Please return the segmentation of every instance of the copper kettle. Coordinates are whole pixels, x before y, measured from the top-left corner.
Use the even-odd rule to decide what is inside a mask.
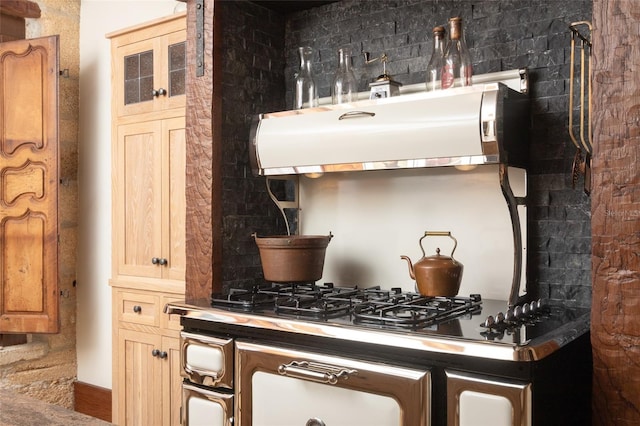
[[[457,245],[457,240],[452,236],[450,232],[442,231],[425,231],[424,235],[420,238],[419,243],[423,257],[413,265],[409,257],[403,255],[400,257],[408,262],[410,277],[416,281],[417,290],[421,295],[430,297],[441,296],[456,296],[459,290],[463,271],[463,265],[452,257]],[[429,236],[448,236],[455,242],[450,256],[441,255],[439,247],[436,250],[436,254],[432,256],[426,256],[422,243],[423,239]]]

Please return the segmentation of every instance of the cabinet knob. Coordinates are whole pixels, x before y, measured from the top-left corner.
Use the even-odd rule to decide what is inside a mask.
[[[163,96],[167,94],[167,93],[166,89],[162,88],[155,90],[152,90],[152,94],[154,97]]]
[[[160,350],[156,349],[153,349],[151,352],[152,356],[156,357],[160,355]]]
[[[133,308],[133,312],[136,313],[141,313],[142,309],[141,306],[137,305],[134,305]]]
[[[162,266],[164,266],[168,264],[168,260],[165,258],[161,258],[158,260],[158,264]]]
[[[151,262],[154,266],[155,265],[159,264],[160,260],[159,258],[155,257],[154,256],[151,260]]]
[[[167,352],[163,351],[159,352],[158,356],[162,359],[166,359],[168,355]]]

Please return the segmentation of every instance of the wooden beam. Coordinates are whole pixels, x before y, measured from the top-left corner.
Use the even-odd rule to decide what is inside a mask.
[[[24,0],[0,0],[0,13],[21,18],[41,18],[41,11],[39,6],[36,2]]]
[[[25,19],[23,18],[12,16],[2,13],[0,13],[0,42],[3,42],[15,40],[20,40],[24,39],[26,34],[25,27]]]
[[[209,298],[212,290],[221,288],[222,252],[222,217],[221,206],[222,194],[221,171],[221,146],[220,142],[221,130],[221,80],[220,33],[219,16],[214,17],[214,0],[204,0],[200,7],[196,7],[196,1],[188,2],[187,47],[188,67],[187,71],[186,154],[187,165],[186,176],[186,254],[187,252],[185,295],[187,299]],[[204,36],[204,75],[197,76],[196,43]],[[197,34],[196,21],[199,12],[203,23],[201,34]]]
[[[640,335],[640,237],[640,174],[637,169],[640,156],[640,81],[637,77],[640,72],[640,51],[637,46],[640,38],[640,6],[637,1],[621,0],[593,0],[593,86],[592,123],[594,144],[591,212],[592,218],[592,305],[591,334],[594,370],[592,412],[594,425],[640,425],[640,365],[639,361]]]

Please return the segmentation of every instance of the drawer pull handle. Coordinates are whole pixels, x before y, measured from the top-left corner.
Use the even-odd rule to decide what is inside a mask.
[[[278,368],[278,374],[285,376],[309,380],[321,383],[336,385],[339,380],[347,380],[349,376],[357,374],[357,370],[355,370],[323,364],[304,361],[293,361],[288,364],[281,364]]]
[[[142,309],[142,307],[138,305],[134,305],[133,308],[133,312],[135,313],[139,313],[137,314],[141,313]]]
[[[339,116],[338,120],[342,120],[344,119],[360,117],[364,116],[373,117],[375,116],[375,113],[371,112],[361,111],[350,111]]]

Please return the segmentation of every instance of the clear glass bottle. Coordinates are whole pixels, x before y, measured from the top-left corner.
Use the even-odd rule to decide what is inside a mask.
[[[462,26],[462,18],[459,17],[449,18],[449,43],[445,50],[443,68],[441,80],[441,87],[444,89],[454,87],[467,86],[471,86],[471,78],[473,73],[470,55],[464,38]]]
[[[298,49],[300,64],[300,68],[296,76],[295,90],[294,109],[310,108],[318,106],[318,95],[317,86],[312,72],[311,61],[313,50],[309,47],[299,47]]]
[[[350,61],[351,61],[350,50],[346,48],[338,49],[338,56],[339,62],[333,82],[331,92],[333,104],[338,104],[352,102],[357,100],[358,93],[357,82],[354,74],[351,68]]]
[[[433,27],[433,51],[427,67],[426,76],[426,87],[427,91],[432,91],[441,89],[441,76],[444,63],[445,27],[440,26]]]

